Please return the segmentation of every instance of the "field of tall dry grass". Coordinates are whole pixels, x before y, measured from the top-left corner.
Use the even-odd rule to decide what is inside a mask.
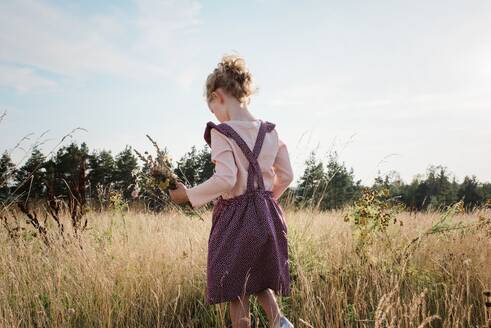
[[[0,327],[231,327],[227,304],[209,306],[205,304],[207,241],[211,225],[211,211],[203,214],[204,221],[185,216],[178,212],[156,214],[126,211],[87,212],[88,226],[79,241],[69,242],[59,240],[48,247],[27,228],[16,241],[9,238],[5,229],[0,229]],[[290,266],[293,287],[291,297],[278,298],[282,310],[297,327],[481,327],[485,324],[485,299],[482,292],[491,288],[491,232],[488,225],[475,229],[451,229],[438,233],[431,233],[432,225],[440,219],[441,213],[400,213],[397,217],[403,224],[391,224],[384,235],[365,245],[365,258],[356,251],[354,236],[349,223],[344,221],[342,212],[320,212],[313,210],[297,210],[285,207],[288,226]],[[491,217],[490,210],[481,210],[453,215],[447,223],[475,223],[484,217]],[[250,297],[252,327],[267,327],[266,316],[254,298]],[[395,255],[412,241],[411,254],[404,262]],[[426,231],[425,238],[413,239]]]

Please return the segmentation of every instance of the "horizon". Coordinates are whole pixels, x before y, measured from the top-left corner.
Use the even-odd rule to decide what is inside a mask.
[[[399,172],[395,170],[388,171],[381,175],[384,179],[386,175],[394,178],[394,172],[403,183],[408,185],[412,183],[413,180],[419,179],[420,181],[426,177],[428,172],[432,167],[435,169],[444,168],[450,182],[454,181],[458,183],[462,183],[466,177],[473,178],[471,177],[476,177],[479,183],[491,183],[491,181],[484,181],[474,174],[459,178],[452,169],[442,165],[437,164],[433,165],[430,165],[422,172],[415,173],[411,178],[407,180],[401,177]],[[95,149],[91,148],[90,145],[83,141],[79,141],[75,138],[70,138],[71,141],[60,144],[57,148],[51,150],[47,153],[43,152],[48,161],[49,157],[49,153],[53,155],[60,149],[65,146],[67,146],[73,142],[79,147],[80,147],[82,143],[85,143],[89,150],[89,154],[91,155],[95,152],[106,151],[110,152],[113,158],[116,158],[117,154],[122,151],[128,146],[135,148],[130,145],[125,145],[123,149],[114,151],[110,149],[103,149],[105,148]],[[344,164],[348,172],[353,169],[354,182],[361,181],[361,185],[366,186],[372,186],[375,182],[375,178],[371,182],[367,184],[357,177],[355,168],[346,165],[346,164],[338,155],[338,162]],[[23,164],[29,157],[29,152],[35,149],[31,144],[29,150],[24,150],[24,155],[21,161],[15,164]],[[322,162],[325,170],[327,162],[326,158],[319,158],[319,154],[315,152],[315,158],[317,162]],[[298,176],[296,176],[290,187],[297,188],[300,177],[303,173],[303,172]],[[211,151],[210,147],[206,145],[202,145],[201,147],[194,145],[197,151],[200,151],[205,148]],[[180,158],[172,157],[172,154],[170,154],[174,165],[175,165]],[[141,153],[149,150],[135,149]],[[139,167],[141,167],[141,160],[137,158]],[[43,148],[38,146],[37,148],[42,151]],[[163,146],[168,149],[168,147],[164,145],[159,145],[159,147]],[[134,152],[131,153],[136,157]],[[190,148],[186,153],[191,150]],[[183,153],[181,157],[185,155]]]

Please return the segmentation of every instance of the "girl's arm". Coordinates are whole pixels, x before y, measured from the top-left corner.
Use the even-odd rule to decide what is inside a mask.
[[[215,166],[215,173],[209,179],[202,183],[186,190],[187,197],[193,208],[201,206],[216,198],[222,194],[231,190],[236,184],[238,171],[233,154],[232,148],[226,137],[215,129],[211,129],[211,159]]]
[[[277,200],[283,193],[287,188],[294,178],[293,172],[290,161],[288,150],[286,144],[282,140],[278,138],[278,150],[273,166],[275,172],[275,176],[272,189],[272,197]]]

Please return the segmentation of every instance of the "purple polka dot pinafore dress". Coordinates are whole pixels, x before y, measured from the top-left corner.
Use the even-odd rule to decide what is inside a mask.
[[[208,242],[207,277],[207,304],[213,304],[237,300],[239,296],[248,295],[269,288],[275,291],[277,295],[289,296],[291,291],[288,258],[287,229],[282,208],[276,200],[272,198],[272,192],[264,189],[263,177],[257,160],[266,134],[274,129],[275,124],[265,121],[260,121],[260,127],[252,152],[246,143],[233,128],[225,123],[217,125],[210,121],[207,125],[205,132],[205,140],[211,147],[211,129],[214,128],[226,136],[234,140],[249,161],[247,189],[243,194],[230,198],[225,199],[220,196],[213,210],[212,219],[212,225]],[[255,188],[254,179],[257,179],[257,188]]]

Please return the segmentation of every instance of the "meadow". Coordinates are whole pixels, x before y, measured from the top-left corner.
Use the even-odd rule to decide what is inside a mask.
[[[52,233],[48,247],[27,223],[15,231],[17,238],[8,235],[8,229],[0,229],[0,327],[230,327],[228,308],[225,304],[208,306],[205,302],[207,242],[211,224],[211,210],[201,213],[203,220],[184,215],[178,210],[156,214],[129,207],[87,212],[85,216],[88,222],[87,228],[77,237],[70,233],[69,215],[62,215],[65,229],[63,237],[56,233],[56,222],[48,219],[45,223]],[[345,220],[346,210],[320,211],[313,209],[298,209],[284,205],[288,228],[290,268],[293,289],[291,296],[278,298],[282,310],[297,327],[486,327],[485,292],[491,288],[491,210],[483,208],[469,212],[459,211],[412,213],[399,211],[392,222],[385,222],[386,229],[368,232]],[[254,298],[250,297],[252,327],[267,327],[266,316]]]

